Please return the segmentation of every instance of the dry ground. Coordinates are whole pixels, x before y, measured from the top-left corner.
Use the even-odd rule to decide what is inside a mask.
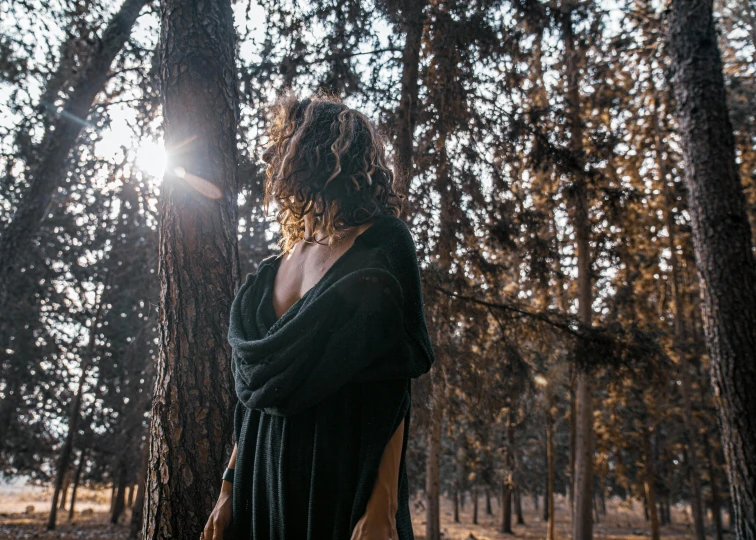
[[[57,531],[47,532],[44,527],[49,507],[50,493],[49,489],[21,487],[0,486],[0,539],[79,540],[126,540],[129,514],[122,518],[122,524],[114,526],[108,523],[109,491],[94,492],[85,490],[80,494],[73,523],[67,521],[68,511],[59,511]],[[447,500],[442,501],[442,525],[443,537],[448,540],[513,540],[513,536],[498,532],[500,521],[500,510],[493,499],[493,516],[486,515],[484,500],[481,496],[479,512],[479,525],[472,525],[472,504],[469,499],[461,512],[460,523],[454,523],[451,502]],[[625,505],[618,501],[608,501],[608,512],[594,527],[594,538],[610,540],[631,540],[649,537],[649,533],[640,504]],[[546,525],[532,506],[530,499],[523,499],[525,525],[514,525],[514,538],[528,539],[545,538]],[[677,540],[693,539],[690,517],[683,508],[677,508],[672,510],[675,525],[662,528],[662,537]],[[569,538],[569,514],[561,497],[557,502],[557,538]],[[424,540],[425,516],[421,501],[413,501],[413,520],[416,540]],[[34,506],[34,511],[29,514],[24,513],[28,506]]]

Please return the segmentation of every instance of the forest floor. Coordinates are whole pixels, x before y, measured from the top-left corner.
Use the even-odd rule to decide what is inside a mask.
[[[77,510],[72,524],[67,521],[68,511],[59,511],[57,531],[46,531],[45,526],[50,498],[50,489],[36,488],[19,488],[2,485],[0,489],[0,539],[79,540],[126,540],[128,536],[129,513],[122,517],[120,525],[111,525],[108,521],[109,491],[95,492],[83,489],[77,497]],[[542,511],[536,511],[529,498],[523,500],[524,525],[513,525],[513,536],[498,532],[501,520],[500,509],[492,499],[493,516],[485,513],[485,500],[481,496],[479,510],[479,525],[472,525],[472,504],[470,499],[460,513],[460,523],[454,523],[452,503],[448,500],[443,500],[441,526],[444,540],[500,540],[516,538],[527,539],[545,538],[546,524],[542,518]],[[614,500],[607,502],[607,514],[599,516],[599,522],[594,525],[594,538],[610,540],[631,540],[649,537],[649,528],[644,518],[642,506],[638,503],[630,505]],[[673,508],[674,525],[662,527],[661,536],[666,539],[685,540],[693,538],[691,519],[683,507]],[[570,538],[570,518],[565,502],[560,496],[557,500],[557,511],[556,536],[563,539]],[[425,540],[425,516],[422,503],[420,499],[413,502],[413,522],[416,540]],[[709,531],[709,537],[713,537],[713,531]]]

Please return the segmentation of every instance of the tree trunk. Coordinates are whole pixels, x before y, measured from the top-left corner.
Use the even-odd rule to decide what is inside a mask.
[[[486,514],[490,516],[493,515],[492,507],[491,503],[490,488],[486,487],[485,493],[486,503]]]
[[[554,444],[554,424],[551,409],[547,413],[547,491],[544,503],[544,516],[547,520],[547,540],[555,540],[554,492],[555,465]]]
[[[649,429],[644,423],[642,430],[644,461],[644,488],[650,522],[651,536],[651,540],[659,540],[660,536],[659,523],[655,487],[655,479]]]
[[[397,112],[395,171],[396,191],[402,195],[407,196],[412,178],[413,164],[413,143],[418,111],[418,84],[420,57],[424,19],[423,12],[428,0],[405,0],[402,21],[402,29],[405,34],[402,62],[401,94],[399,108]]]
[[[129,539],[136,539],[142,527],[145,499],[145,487],[150,451],[150,446],[149,441],[146,441],[142,450],[142,455],[135,499],[130,521]]]
[[[667,228],[670,257],[669,265],[672,272],[672,281],[675,311],[675,350],[679,366],[681,382],[681,393],[683,400],[683,419],[684,435],[690,452],[689,471],[689,478],[691,485],[692,498],[690,502],[693,514],[696,540],[704,540],[705,536],[700,475],[697,457],[697,443],[696,430],[692,412],[692,406],[689,358],[685,348],[686,338],[686,326],[678,263],[676,236],[677,229],[674,212],[677,202],[674,196],[674,189],[667,186],[668,167],[664,159],[662,131],[658,119],[660,114],[658,98],[655,98],[652,122],[654,128],[656,160],[663,191],[667,199],[667,210],[665,216],[665,224]]]
[[[756,262],[753,255],[752,235],[746,209],[746,202],[736,163],[733,130],[728,114],[724,81],[711,0],[673,0],[670,21],[670,46],[675,77],[674,81],[688,192],[689,211],[703,299],[703,315],[712,381],[716,391],[722,438],[735,516],[736,537],[740,540],[756,540],[756,425],[752,420],[756,415],[756,320]]]
[[[237,148],[238,94],[235,60],[235,32],[230,1],[164,0],[161,5],[160,72],[166,147],[174,149],[171,167],[161,186],[159,216],[160,346],[151,417],[150,459],[142,540],[173,538],[198,539],[220,491],[221,475],[232,449],[234,392],[227,338],[228,316],[239,279],[237,243]]]
[[[426,525],[426,540],[440,540],[441,536],[440,523],[440,468],[441,436],[443,417],[443,401],[441,381],[441,374],[435,364],[431,368],[431,385],[432,399],[430,417],[430,423],[428,429],[428,446],[426,462],[426,496],[427,500]]]
[[[591,376],[585,371],[579,368],[576,375],[576,423],[573,534],[573,540],[590,540],[592,536],[593,464],[593,413]],[[588,205],[585,181],[582,170],[575,172],[573,210],[573,225],[575,230],[577,249],[578,314],[580,322],[587,327],[592,325],[592,299],[590,269],[591,265],[589,248],[590,236],[590,224],[588,218]],[[576,49],[572,21],[572,7],[563,13],[562,30],[565,49],[565,59],[567,86],[566,96],[568,123],[570,131],[570,150],[578,163],[582,165],[583,145],[583,131],[580,108],[578,53]]]
[[[122,514],[125,507],[125,492],[128,481],[128,472],[125,458],[121,457],[118,462],[114,501],[111,509],[110,522],[113,524],[117,524]]]
[[[519,486],[515,484],[514,493],[514,505],[515,513],[517,520],[517,525],[525,525],[522,509],[521,498],[521,491]]]
[[[707,437],[704,437],[703,441],[708,467],[708,472],[710,480],[713,519],[715,527],[715,540],[723,540],[723,529],[721,511],[721,506],[716,478],[716,467],[713,449],[709,443]]]
[[[58,510],[65,510],[66,503],[67,499],[67,494],[70,484],[70,474],[67,472],[64,477],[63,485],[61,489]]]
[[[477,484],[472,488],[473,510],[473,524],[476,525],[478,524],[478,501],[479,497]]]
[[[16,270],[16,262],[19,254],[29,247],[52,202],[57,187],[65,177],[67,170],[66,163],[80,133],[85,125],[91,107],[97,94],[101,92],[108,78],[110,65],[129,37],[133,26],[141,10],[149,0],[125,0],[118,12],[114,15],[100,37],[95,43],[85,64],[72,86],[67,102],[57,118],[45,133],[39,147],[39,162],[29,164],[28,188],[13,217],[0,238],[0,308],[4,309],[7,298],[9,276]]]
[[[53,498],[47,524],[47,529],[52,530],[56,528],[57,508],[58,499],[68,470],[78,428],[84,380],[88,373],[94,354],[98,324],[102,313],[102,299],[100,295],[97,299],[95,314],[89,329],[89,337],[82,364],[76,392],[72,400],[69,414],[68,431],[59,455],[56,471],[56,476],[53,491]]]
[[[131,510],[133,506],[134,486],[130,481],[127,487],[126,502],[126,507]]]
[[[506,477],[502,482],[501,489],[502,513],[501,532],[507,534],[512,534],[513,532],[511,527],[512,509],[512,489]]]
[[[76,496],[81,477],[81,475],[87,459],[88,449],[84,448],[80,453],[79,462],[74,476],[68,519],[69,522],[73,520],[75,510]]]

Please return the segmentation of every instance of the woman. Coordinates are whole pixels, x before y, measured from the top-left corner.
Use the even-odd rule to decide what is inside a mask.
[[[262,157],[267,164],[264,207],[275,200],[282,231],[281,254],[264,259],[241,287],[233,304],[229,328],[235,386],[239,400],[235,412],[235,447],[224,477],[221,494],[204,531],[203,540],[235,539],[276,540],[407,540],[413,538],[405,461],[410,415],[410,380],[428,371],[434,359],[426,325],[415,247],[411,234],[398,215],[400,200],[393,190],[393,176],[385,161],[383,140],[366,116],[333,99],[322,97],[300,100],[288,92],[273,104],[269,126],[270,145]]]

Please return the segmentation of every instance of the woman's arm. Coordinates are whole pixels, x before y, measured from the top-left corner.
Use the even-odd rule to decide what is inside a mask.
[[[376,481],[364,514],[353,530],[351,540],[397,540],[397,535],[395,518],[398,508],[398,490],[399,472],[403,442],[404,420],[402,421],[386,447],[381,460]]]
[[[202,540],[223,540],[223,535],[228,525],[230,524],[232,515],[232,501],[233,485],[230,481],[223,480],[219,497],[213,510],[209,517],[203,532]],[[237,445],[235,445],[227,468],[235,469],[237,454]]]

